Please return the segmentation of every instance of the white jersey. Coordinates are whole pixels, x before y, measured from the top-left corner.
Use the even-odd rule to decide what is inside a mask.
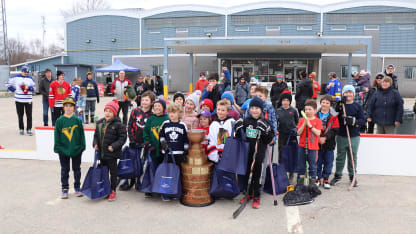
[[[31,103],[32,101],[32,95],[35,90],[35,83],[32,77],[31,76],[27,76],[23,77],[20,73],[8,79],[7,83],[6,81],[6,86],[11,92],[15,92],[15,94],[14,98],[16,102],[25,103]],[[23,89],[25,85],[28,89],[27,90],[23,90]]]
[[[207,149],[208,157],[211,161],[218,162],[219,160],[219,156],[221,156],[225,143],[226,138],[230,136],[232,132],[233,124],[235,120],[230,117],[228,117],[224,120],[219,120],[217,119],[212,122],[209,128],[208,141],[208,145]]]

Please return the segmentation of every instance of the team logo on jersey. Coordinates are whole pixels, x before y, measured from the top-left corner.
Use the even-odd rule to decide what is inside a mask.
[[[156,139],[159,140],[159,138],[160,126],[154,126],[156,127],[152,127],[151,130],[151,131]]]
[[[95,89],[93,84],[92,83],[88,83],[87,87],[87,91],[89,89]]]
[[[78,128],[78,125],[73,125],[75,126],[64,128],[62,129],[62,133],[68,138],[69,142],[71,142],[73,134],[74,131],[77,126]]]
[[[257,138],[258,132],[258,130],[257,129],[253,129],[252,125],[249,125],[246,129],[246,136],[249,138]]]
[[[217,145],[225,144],[226,138],[230,136],[230,135],[226,129],[222,128],[220,128],[217,136]]]
[[[66,91],[64,87],[61,86],[57,88],[57,92],[60,96],[61,95],[65,94]]]
[[[177,132],[173,131],[173,132],[169,134],[169,136],[171,140],[171,142],[177,142],[178,138],[178,136],[179,136]]]

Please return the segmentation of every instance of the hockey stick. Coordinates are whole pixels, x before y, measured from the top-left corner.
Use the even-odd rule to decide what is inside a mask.
[[[305,148],[305,174],[304,185],[307,186],[309,185],[309,181],[308,160],[308,133],[307,129],[304,128],[304,132],[306,130]],[[307,119],[307,117],[304,111],[301,111],[301,114],[305,120],[305,122],[306,123]],[[307,127],[306,124],[305,127]]]
[[[353,179],[349,187],[349,191],[350,189],[351,191],[354,186],[356,179],[356,177],[355,164],[352,150],[351,141],[350,137],[349,126],[345,124],[346,128],[347,135],[349,146],[350,155],[353,169]],[[345,119],[347,115],[346,114],[345,105],[343,102],[342,104],[344,116]]]
[[[251,164],[249,176],[248,182],[246,190],[245,197],[243,202],[240,206],[233,214],[233,219],[236,219],[239,215],[244,209],[245,208],[248,201],[248,197],[250,185],[251,185],[252,177],[255,161],[257,154],[258,147],[260,136],[260,134],[258,134],[257,142],[256,142],[254,155],[253,156],[253,160]]]
[[[275,184],[273,171],[272,164],[272,157],[270,153],[270,150],[268,149],[269,162],[270,172],[272,182],[272,186],[274,202],[274,206],[277,206],[278,204],[276,194]],[[272,152],[274,151],[274,147],[272,145]]]

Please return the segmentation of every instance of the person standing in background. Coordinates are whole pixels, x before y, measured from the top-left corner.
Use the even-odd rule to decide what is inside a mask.
[[[39,90],[42,96],[43,112],[43,120],[44,126],[48,126],[48,110],[50,109],[49,106],[49,89],[50,85],[54,80],[52,77],[52,73],[50,69],[46,69],[44,73],[45,75],[44,77],[40,82]],[[51,111],[51,121],[52,119],[52,115],[53,113]]]
[[[200,73],[200,77],[199,79],[196,83],[195,86],[195,90],[200,90],[202,94],[204,88],[208,85],[209,82],[208,81],[205,77],[205,73],[203,72]]]
[[[119,74],[119,78],[112,82],[111,91],[115,96],[118,101],[119,109],[118,107],[117,116],[118,118],[121,110],[123,113],[123,121],[122,121],[124,125],[127,125],[128,114],[128,110],[130,103],[127,99],[125,95],[126,90],[128,85],[132,85],[131,81],[126,77],[125,76],[125,71],[120,71]]]
[[[395,68],[393,64],[389,64],[385,70],[385,75],[391,77],[393,81],[393,86],[392,84],[393,89],[399,90],[398,89],[398,79],[396,75],[394,74],[395,70]]]
[[[318,81],[315,80],[316,76],[316,73],[315,72],[311,72],[313,73],[309,74],[309,77],[313,83],[313,92],[312,99],[315,99],[316,100],[318,96],[318,91],[321,91],[321,87]]]
[[[65,73],[62,71],[58,70],[57,73],[57,80],[53,81],[50,85],[49,94],[49,105],[53,113],[52,124],[54,126],[57,119],[64,114],[63,105],[63,101],[67,96],[71,97],[72,96],[71,91],[71,87],[69,83],[65,81]]]
[[[163,99],[164,95],[164,86],[163,79],[158,75],[154,75],[155,83],[155,89],[156,97],[160,99]]]
[[[341,82],[337,79],[336,74],[335,72],[330,72],[328,75],[330,80],[327,85],[326,88],[327,94],[332,96],[333,101],[340,101],[341,99],[341,95],[342,87]]]
[[[99,93],[97,83],[93,80],[92,79],[92,74],[91,72],[87,72],[87,78],[86,80],[82,82],[81,87],[85,87],[87,91],[86,105],[85,112],[85,123],[88,124],[88,119],[90,115],[91,123],[94,123],[95,107],[96,103],[95,102],[99,103]]]

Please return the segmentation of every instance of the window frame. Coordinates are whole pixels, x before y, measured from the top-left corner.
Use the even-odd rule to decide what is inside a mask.
[[[364,25],[364,31],[379,31],[380,29],[380,25],[374,24],[370,24],[368,25]],[[375,28],[370,28],[373,26],[378,26]]]
[[[249,32],[250,31],[250,27],[248,26],[236,26],[234,29],[234,31],[239,32]],[[247,28],[248,29],[243,29],[243,28]]]
[[[347,25],[331,25],[330,28],[331,31],[347,31]],[[339,26],[337,27],[342,26],[344,27],[342,28],[335,28],[335,27]]]
[[[296,30],[299,31],[311,31],[313,30],[313,26],[311,25],[297,25]]]
[[[177,28],[176,29],[176,33],[188,33],[189,32],[189,28],[185,27],[179,27]]]
[[[266,29],[265,27],[266,32],[280,31],[280,25],[266,25]],[[275,27],[275,29],[274,29],[270,27]]]
[[[403,67],[404,69],[404,79],[408,80],[412,80],[416,81],[416,66],[405,66]],[[412,77],[409,78],[407,75],[409,74],[407,71],[407,69],[410,69],[408,68],[412,69],[411,73],[410,73]]]
[[[347,80],[348,79],[348,75],[347,77],[342,76],[344,75],[343,71],[344,69],[346,70],[348,69],[348,65],[341,65],[341,78],[339,79],[343,80]],[[360,65],[352,65],[352,71],[355,71],[360,72]],[[356,68],[358,69],[354,69],[354,67]]]

